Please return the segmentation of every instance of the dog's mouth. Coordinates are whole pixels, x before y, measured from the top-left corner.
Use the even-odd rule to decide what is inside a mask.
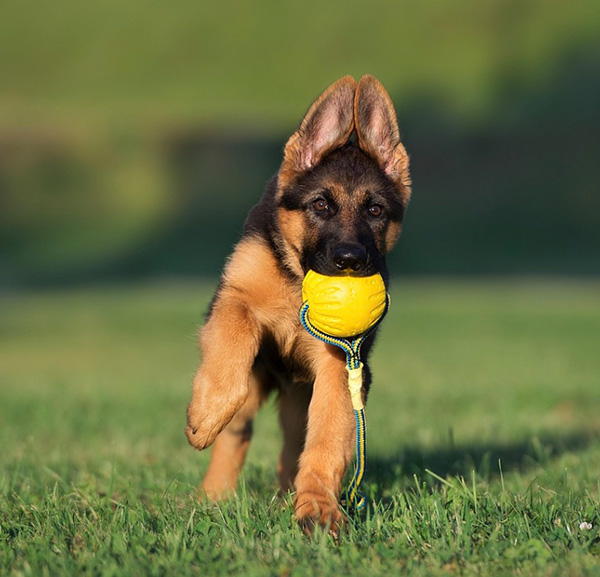
[[[310,270],[326,276],[343,276],[368,277],[381,272],[381,265],[374,259],[367,255],[364,260],[360,262],[356,262],[351,259],[348,262],[343,259],[334,260],[331,255],[319,253],[311,253],[302,261],[302,267],[305,274]]]

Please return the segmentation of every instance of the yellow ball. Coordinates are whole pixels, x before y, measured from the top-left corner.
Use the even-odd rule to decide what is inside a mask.
[[[325,334],[336,337],[351,337],[361,334],[376,324],[383,314],[385,309],[387,296],[385,287],[382,277],[378,274],[367,277],[343,276],[324,276],[310,269],[303,280],[302,293],[303,301],[308,303],[308,319],[313,326]]]

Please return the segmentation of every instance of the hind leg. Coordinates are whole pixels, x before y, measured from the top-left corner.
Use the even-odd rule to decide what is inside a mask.
[[[294,488],[294,483],[298,470],[299,459],[305,444],[307,417],[312,391],[312,387],[308,384],[294,384],[284,388],[281,392],[279,399],[280,422],[283,433],[283,446],[279,463],[279,476],[281,489],[284,493]]]
[[[201,489],[209,499],[221,499],[235,491],[238,477],[245,460],[252,436],[254,416],[268,395],[269,389],[256,372],[253,372],[250,378],[248,396],[245,402],[226,427],[220,432],[214,443],[208,469],[201,485]]]

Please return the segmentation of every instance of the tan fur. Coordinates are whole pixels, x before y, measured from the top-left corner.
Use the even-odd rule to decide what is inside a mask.
[[[292,182],[298,174],[315,166],[326,153],[340,146],[347,141],[354,128],[354,118],[352,108],[356,86],[356,80],[350,76],[345,76],[329,87],[313,104],[305,116],[299,128],[287,142],[284,151],[284,160],[280,169],[278,179],[280,190]]]
[[[226,295],[217,303],[213,313],[201,333],[200,346],[203,353],[203,363],[196,373],[193,383],[193,395],[187,414],[188,425],[186,433],[191,444],[199,450],[211,445],[217,435],[243,405],[248,395],[249,378],[252,365],[258,350],[261,333],[261,329],[243,302],[238,301],[230,295]]]
[[[282,397],[285,442],[280,465],[280,476],[284,490],[291,486],[295,477],[297,513],[299,517],[315,516],[328,522],[341,520],[337,505],[342,479],[352,453],[353,441],[353,415],[346,387],[345,359],[342,352],[311,337],[298,323],[296,315],[302,301],[299,290],[285,278],[277,266],[275,258],[263,241],[255,237],[240,241],[224,273],[224,286],[201,336],[200,342],[204,361],[194,380],[193,396],[188,408],[187,438],[194,447],[202,450],[217,439],[203,488],[209,497],[219,498],[232,491],[249,442],[248,425],[261,402],[260,385],[249,387],[249,376],[258,345],[257,336],[268,330],[283,352],[305,360],[309,371],[304,382],[292,384],[301,389],[289,397],[284,390]],[[315,387],[307,416],[312,378]],[[298,455],[304,447],[297,477],[296,472]],[[303,423],[307,423],[308,435],[304,445]]]
[[[235,491],[238,477],[245,460],[252,436],[253,418],[265,399],[268,391],[263,387],[259,377],[253,373],[250,380],[249,393],[246,401],[229,423],[217,437],[215,441],[208,470],[202,482],[201,489],[209,499],[219,499],[227,496]]]
[[[354,436],[354,416],[347,388],[347,376],[344,353],[330,346],[326,346],[318,355],[313,395],[308,414],[308,424],[305,446],[300,459],[299,471],[296,480],[295,512],[299,519],[316,520],[321,524],[330,525],[333,532],[337,533],[342,522],[342,516],[337,503],[340,494],[342,479],[352,457]]]
[[[384,249],[383,249],[385,253],[389,252],[393,247],[397,241],[402,231],[402,227],[400,223],[395,222],[391,222],[388,227],[385,238],[385,245]]]
[[[306,238],[310,234],[310,230],[307,231],[303,215],[295,211],[289,211],[283,208],[278,208],[278,219],[284,245],[285,264],[300,277],[304,274],[299,261],[302,245]]]
[[[188,407],[188,425],[186,432],[189,442],[198,449],[208,447],[246,401],[251,370],[265,329],[277,328],[280,338],[288,348],[298,327],[290,309],[290,301],[300,306],[300,291],[295,291],[283,279],[272,254],[261,240],[250,238],[240,242],[224,271],[223,288],[209,318],[200,335],[200,346],[203,358],[203,362],[194,379],[192,399]]]
[[[202,364],[194,377],[192,398],[188,406],[186,434],[190,443],[200,450],[214,443],[210,464],[202,485],[203,492],[209,498],[222,498],[233,492],[250,443],[253,417],[271,390],[279,390],[280,418],[284,439],[279,465],[279,474],[282,490],[296,489],[294,503],[297,517],[309,532],[317,522],[337,534],[343,519],[338,504],[343,478],[353,454],[355,423],[347,383],[344,352],[316,339],[303,329],[298,320],[298,311],[301,305],[302,253],[317,237],[300,211],[278,209],[278,257],[263,237],[248,232],[236,247],[223,273],[222,280],[208,319],[200,334]],[[359,83],[348,75],[335,83],[312,105],[298,129],[286,144],[283,163],[278,174],[276,200],[281,198],[282,190],[330,151],[344,144],[356,126],[360,147],[375,159],[395,184],[405,205],[410,195],[408,158],[400,142],[395,114],[388,94],[372,76],[363,77]],[[342,238],[346,226],[349,239],[369,190],[345,191],[338,182],[324,182],[342,212],[339,216]],[[400,223],[391,222],[376,242],[381,253],[389,251],[401,232]],[[293,368],[292,372],[267,366],[265,358],[256,356],[266,343],[275,347],[282,362]]]
[[[396,183],[405,207],[411,196],[411,180],[409,170],[409,160],[408,155],[400,140],[396,114],[389,94],[377,79],[370,75],[365,75],[360,80],[357,86],[354,103],[354,120],[360,147],[372,157],[377,160],[384,171]]]

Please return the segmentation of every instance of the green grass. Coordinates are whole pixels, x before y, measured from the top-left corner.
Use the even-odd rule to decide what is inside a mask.
[[[184,414],[196,361],[195,334],[214,283],[173,283],[0,295],[0,574],[13,575],[349,575],[597,575],[599,571],[600,388],[600,293],[597,281],[504,280],[406,281],[397,279],[390,311],[372,361],[376,378],[367,410],[369,425],[368,472],[364,487],[371,501],[367,513],[353,520],[338,544],[322,533],[309,541],[293,521],[290,498],[278,498],[275,469],[280,441],[272,404],[259,417],[239,496],[220,506],[196,502],[194,492],[209,456],[193,452],[183,436]]]

